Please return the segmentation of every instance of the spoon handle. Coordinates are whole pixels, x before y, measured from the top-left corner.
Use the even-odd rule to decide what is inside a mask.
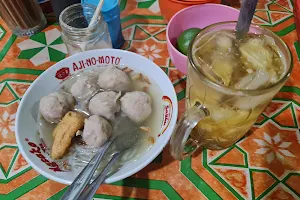
[[[254,14],[257,4],[258,0],[243,0],[239,15],[238,20],[236,27],[236,35],[237,39],[243,39],[246,34],[248,33],[251,22],[253,18]]]
[[[114,138],[112,138],[108,141],[107,141],[103,148],[99,151],[98,151],[87,165],[76,178],[71,185],[64,194],[61,199],[62,200],[73,200],[77,199],[86,186],[90,181],[94,173],[107,150],[111,144],[113,142]]]
[[[104,181],[106,178],[109,171],[113,165],[117,160],[121,154],[122,153],[118,152],[116,153],[115,153],[102,172],[101,172],[91,184],[86,187],[86,188],[79,197],[78,200],[92,200],[94,195],[99,187]]]

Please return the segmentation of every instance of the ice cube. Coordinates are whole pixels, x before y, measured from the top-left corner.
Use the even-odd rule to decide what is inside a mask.
[[[232,64],[231,59],[219,57],[212,63],[212,69],[214,73],[222,79],[224,85],[228,86],[230,83],[232,77],[233,69],[233,62]]]
[[[255,73],[249,74],[245,76],[236,84],[235,88],[238,89],[242,89],[251,90],[259,88],[265,85],[269,82],[270,77],[267,71],[261,70],[259,70]]]
[[[274,95],[275,92],[273,91],[270,92],[262,95],[256,96],[246,96],[236,97],[236,102],[235,100],[234,106],[235,108],[245,110],[254,109],[258,106],[266,103],[270,101]]]
[[[207,132],[213,132],[215,128],[215,125],[214,125],[207,123],[204,122],[200,124],[200,129],[203,130]]]
[[[228,108],[219,107],[215,106],[213,110],[211,108],[210,113],[210,117],[212,121],[213,119],[214,123],[217,123],[228,118],[234,117],[233,116],[237,113],[236,112],[228,107]]]
[[[251,112],[251,110],[236,110],[234,115],[232,117],[228,117],[226,120],[227,125],[232,126],[237,126],[243,123],[245,123],[245,120],[250,116]]]
[[[249,39],[246,43],[241,45],[239,49],[241,53],[242,58],[242,62],[243,60],[245,65],[246,65],[250,64],[252,68],[259,69],[264,69],[269,65],[272,63],[272,51],[269,49],[265,47],[265,43],[264,40],[257,38],[253,39]]]
[[[246,89],[251,90],[259,88],[267,84],[268,84],[270,77],[267,71],[262,70],[258,70],[255,74],[255,75],[251,81],[246,88]]]
[[[249,83],[250,83],[253,78],[254,78],[255,74],[251,73],[253,74],[249,74],[240,79],[240,80],[237,84],[236,82],[235,89],[245,89]]]
[[[223,35],[227,37],[232,39],[233,40],[237,39],[236,38],[235,33],[234,32],[230,32],[222,31],[222,35]]]
[[[250,74],[254,72],[253,69],[248,68],[246,71]]]
[[[265,35],[264,36],[265,43],[271,45],[271,46],[276,45],[275,41],[272,37]]]
[[[270,75],[270,81],[272,84],[277,83],[280,77],[278,76],[274,69],[271,69],[268,71]]]
[[[213,35],[209,38],[203,43],[202,44],[202,39],[201,41],[200,39],[198,44],[196,44],[196,48],[193,53],[194,56],[198,51],[202,54],[205,52],[207,52],[214,48],[215,46],[215,42],[213,41],[216,37],[218,34],[214,35]]]
[[[230,50],[232,48],[233,44],[232,39],[227,36],[223,35],[219,35],[221,36],[218,36],[216,40],[216,44],[218,48],[218,50],[222,52],[226,52]]]
[[[215,82],[220,84],[224,84],[224,82],[221,77],[217,74],[216,74],[214,70],[212,70],[211,66],[206,62],[199,57],[194,60],[197,65],[202,67],[201,68],[202,72],[210,79]]]

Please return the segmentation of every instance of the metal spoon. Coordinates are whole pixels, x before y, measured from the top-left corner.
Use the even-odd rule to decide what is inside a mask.
[[[117,126],[115,130],[114,137],[110,138],[104,145],[103,149],[96,153],[95,155],[87,165],[82,171],[76,178],[68,189],[62,197],[61,200],[76,200],[91,180],[94,173],[98,167],[104,155],[107,151],[113,142],[115,145],[117,150],[108,164],[102,172],[98,176],[93,182],[92,184],[88,186],[85,191],[89,191],[93,192],[96,191],[99,186],[105,179],[109,171],[109,170],[121,154],[132,147],[136,142],[138,138],[137,132],[138,128],[136,124],[132,122],[129,118],[124,116],[119,119]],[[84,192],[81,196],[86,196],[90,194],[85,192]]]
[[[130,131],[120,135],[115,139],[114,143],[116,147],[116,151],[104,169],[96,178],[91,184],[87,186],[87,187],[79,197],[78,200],[92,200],[94,195],[99,187],[104,181],[107,177],[110,170],[114,164],[122,154],[123,153],[128,150],[135,145],[136,142],[138,138],[137,129],[135,126],[135,130]],[[126,120],[124,120],[121,124],[130,122]]]
[[[236,37],[238,40],[243,39],[248,32],[252,21],[257,4],[258,0],[243,0],[242,3],[239,15],[238,20],[236,27]]]
[[[103,150],[97,152],[91,160],[87,165],[76,178],[64,194],[61,198],[61,200],[74,200],[78,198],[80,194],[84,189],[91,179],[98,166],[104,155],[107,150],[112,143],[115,138],[111,138],[111,139],[107,141],[104,145],[104,146]]]

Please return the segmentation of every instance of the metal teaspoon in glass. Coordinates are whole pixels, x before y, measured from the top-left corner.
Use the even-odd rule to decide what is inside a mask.
[[[239,15],[238,20],[236,27],[236,38],[239,40],[243,39],[248,32],[251,24],[258,1],[259,0],[243,0]]]

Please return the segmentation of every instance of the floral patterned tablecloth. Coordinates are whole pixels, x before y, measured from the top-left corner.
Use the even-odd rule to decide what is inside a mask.
[[[287,200],[300,198],[300,135],[299,131],[300,123],[300,46],[297,39],[293,15],[293,0],[260,0],[254,18],[255,23],[269,28],[282,38],[288,45],[293,55],[294,69],[290,79],[273,100],[257,121],[250,134],[228,149],[217,151],[204,150],[193,157],[180,162],[176,161],[171,157],[168,147],[150,164],[140,172],[129,178],[112,184],[100,186],[94,199],[188,199],[192,200],[205,199],[282,199]],[[24,159],[20,153],[16,144],[14,128],[16,112],[20,101],[25,91],[30,85],[42,72],[67,56],[67,51],[60,36],[60,27],[56,24],[49,23],[45,30],[29,38],[19,38],[12,34],[4,22],[0,18],[0,200],[7,200],[17,199],[24,200],[60,199],[67,186],[52,181],[37,173]],[[123,48],[140,54],[152,60],[163,69],[173,83],[177,93],[180,116],[184,110],[186,76],[176,70],[169,57],[166,46],[166,24],[160,12],[157,0],[120,0],[123,32],[126,42]],[[235,7],[239,4],[230,4]],[[50,20],[55,18],[48,16]]]

